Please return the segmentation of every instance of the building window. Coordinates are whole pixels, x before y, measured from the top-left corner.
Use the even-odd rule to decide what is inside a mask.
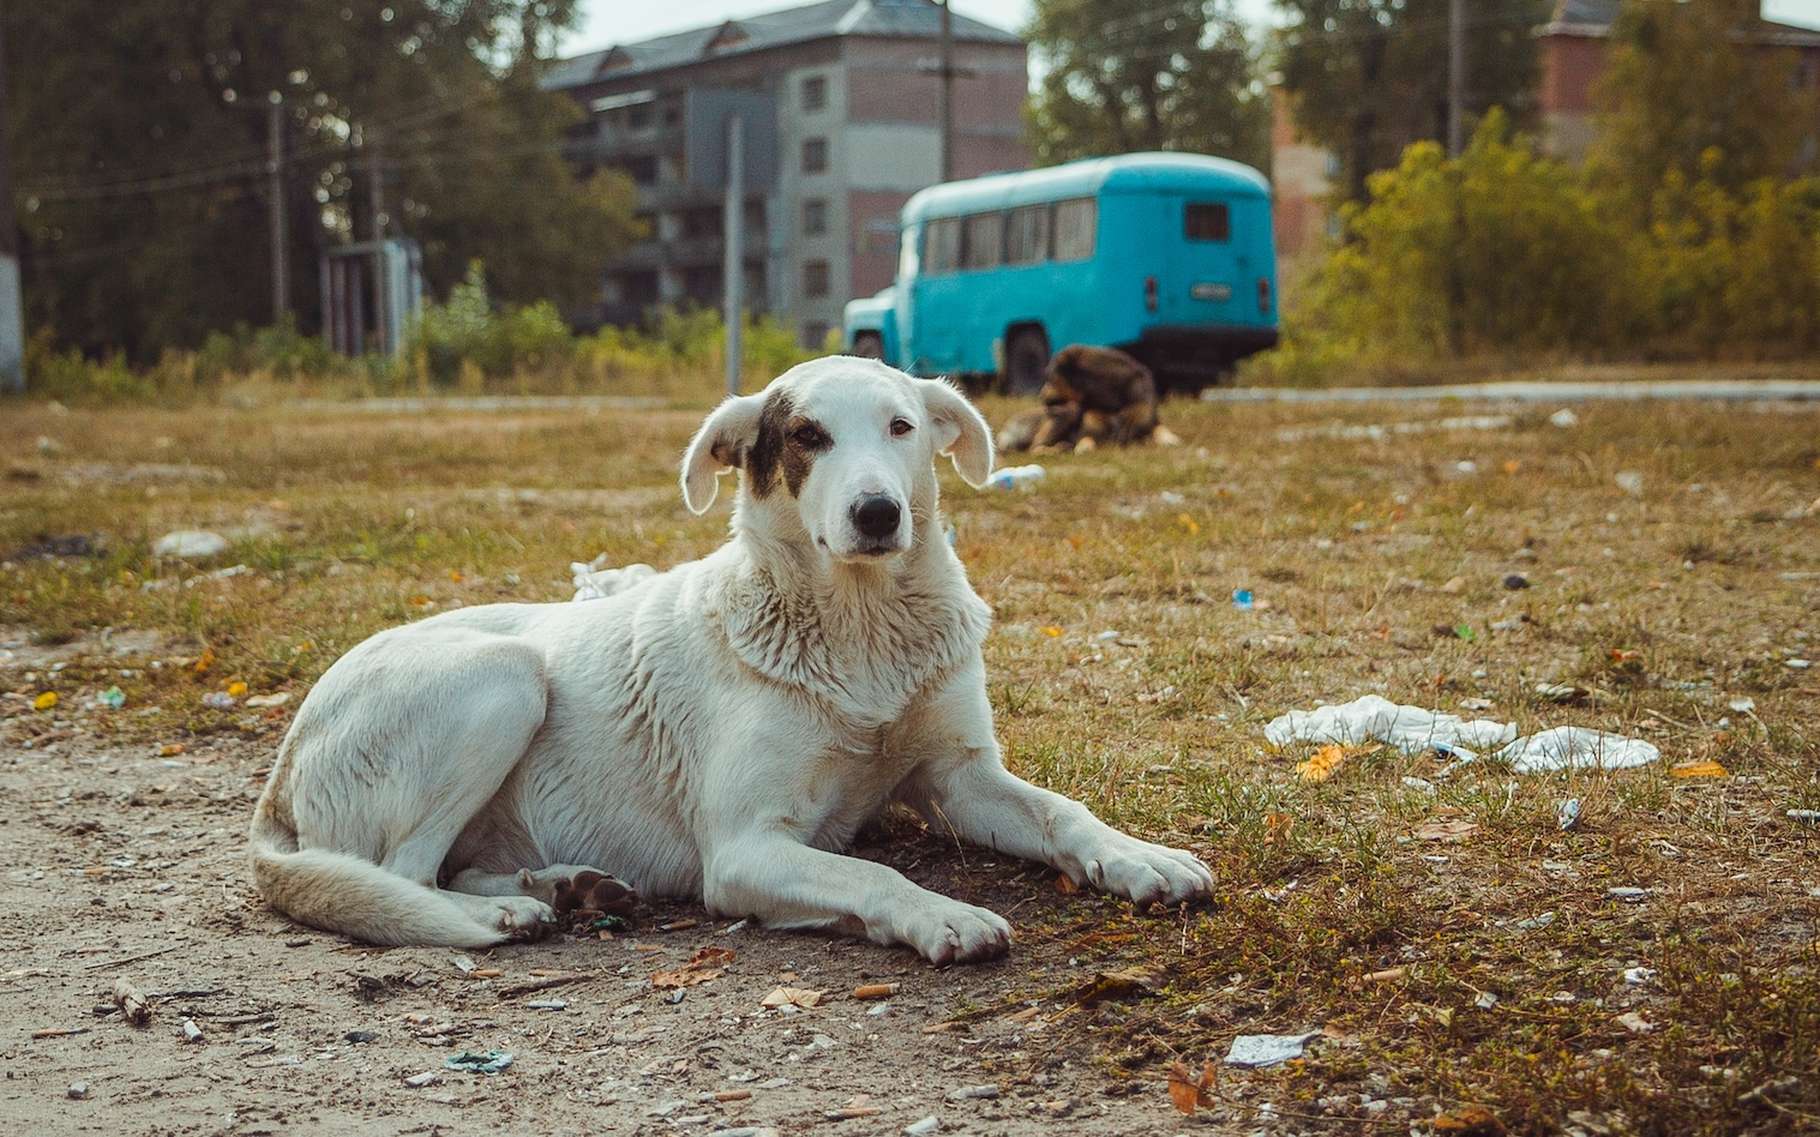
[[[801,344],[805,349],[814,350],[824,350],[831,326],[825,323],[812,321],[802,325],[801,334]]]
[[[802,142],[801,157],[802,171],[806,174],[823,173],[828,167],[828,146],[826,138],[816,137],[806,139]]]
[[[827,101],[827,77],[818,75],[804,78],[801,85],[801,103],[804,112],[816,112],[825,109]]]
[[[830,271],[828,262],[821,260],[812,260],[804,263],[803,270],[803,287],[805,295],[810,298],[822,298],[828,296],[830,289]]]
[[[802,230],[804,236],[817,236],[825,234],[827,230],[827,200],[818,198],[811,198],[803,201],[803,213]]]
[[[1012,265],[1038,264],[1048,258],[1051,210],[1046,204],[1015,209],[1008,216],[1006,237],[1006,262]]]
[[[924,271],[930,274],[939,274],[952,272],[959,268],[961,259],[961,220],[956,217],[931,221],[928,225]]]
[[[1086,198],[1059,202],[1055,209],[1053,257],[1056,261],[1072,261],[1089,259],[1094,255],[1097,224],[1097,203],[1095,199]]]
[[[1222,203],[1189,203],[1184,206],[1185,235],[1188,240],[1195,241],[1226,242],[1230,237],[1228,205]]]

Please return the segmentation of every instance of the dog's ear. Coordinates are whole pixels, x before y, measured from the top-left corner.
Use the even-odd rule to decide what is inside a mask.
[[[703,422],[684,455],[681,472],[681,484],[685,505],[695,514],[702,514],[711,506],[717,495],[719,474],[728,469],[742,467],[756,438],[763,399],[761,395],[727,397]]]
[[[982,415],[958,390],[944,379],[919,380],[925,404],[934,432],[936,452],[950,456],[957,471],[970,486],[978,488],[984,485],[993,468],[994,456],[991,432]]]

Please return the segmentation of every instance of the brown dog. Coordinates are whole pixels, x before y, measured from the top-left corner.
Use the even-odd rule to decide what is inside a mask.
[[[1039,395],[1044,408],[1018,415],[999,434],[1001,450],[1049,450],[1088,449],[1100,444],[1128,444],[1146,441],[1159,432],[1158,401],[1153,375],[1143,364],[1120,350],[1074,344],[1057,353],[1049,364],[1046,382]]]

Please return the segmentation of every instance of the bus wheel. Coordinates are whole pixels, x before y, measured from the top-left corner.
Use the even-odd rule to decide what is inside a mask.
[[[878,332],[860,332],[855,335],[852,344],[852,354],[859,357],[871,359],[882,359],[884,355],[882,337]]]
[[[1051,356],[1050,348],[1045,334],[1039,327],[1024,327],[1013,332],[1006,346],[1004,370],[1002,380],[1005,393],[1016,396],[1035,395],[1046,382],[1046,372]]]

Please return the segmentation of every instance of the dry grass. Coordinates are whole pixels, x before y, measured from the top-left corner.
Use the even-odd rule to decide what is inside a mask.
[[[1265,1108],[1311,1131],[1401,1131],[1441,1110],[1479,1102],[1517,1132],[1784,1132],[1820,1125],[1819,830],[1785,818],[1788,808],[1820,808],[1820,679],[1784,662],[1820,649],[1820,411],[1753,407],[1587,407],[1566,431],[1525,410],[1500,429],[1425,429],[1380,440],[1278,431],[1375,419],[1373,410],[1169,407],[1183,448],[1054,459],[1037,493],[978,496],[947,482],[960,551],[999,621],[986,651],[1008,761],[1024,775],[1087,801],[1115,822],[1202,850],[1223,883],[1211,910],[1161,919],[1080,897],[1069,926],[1031,927],[1029,938],[1159,974],[1157,998],[1107,1001],[1065,1017],[1051,1039],[1089,1038],[1113,1077],[1156,1078],[1175,1057],[1217,1056],[1235,1033],[1328,1028],[1306,1063],[1223,1078],[1211,1116],[1249,1123]],[[374,630],[450,604],[566,598],[568,561],[594,556],[668,564],[702,554],[723,538],[724,514],[692,519],[675,499],[673,466],[695,412],[432,414],[396,418],[339,410],[128,410],[71,414],[15,404],[1,423],[0,624],[35,642],[0,660],[0,688],[28,696],[55,687],[73,726],[139,747],[225,732],[271,741],[284,718],[206,709],[199,697],[232,681],[300,693],[337,655]],[[1581,723],[1648,737],[1664,749],[1664,769],[1519,778],[1488,765],[1437,780],[1439,762],[1374,754],[1313,785],[1262,744],[1261,725],[1280,711],[1372,693],[1448,709],[1477,696],[1520,725]],[[201,570],[151,558],[151,540],[180,527],[212,527],[234,538],[229,554]],[[164,661],[212,654],[210,670],[103,659],[87,651],[107,627],[158,633],[143,651]],[[0,725],[0,742],[16,746],[57,729],[55,714],[17,713]],[[1413,841],[1414,826],[1442,816],[1478,824],[1462,844]],[[31,557],[33,543],[80,534],[95,544],[93,556]],[[1563,707],[1534,694],[1542,679],[1589,687],[1589,701]],[[1668,765],[1711,757],[1730,772],[1719,780],[1673,779]],[[85,699],[117,682],[130,701],[117,715],[84,709]],[[1396,408],[1390,418],[1429,425],[1474,408]],[[1581,827],[1559,831],[1556,803],[1581,799]],[[1617,884],[1650,890],[1637,905],[1607,898]],[[1251,587],[1262,610],[1238,611],[1228,597]],[[1032,972],[1031,998],[1064,997]],[[216,580],[201,572],[237,563],[251,571]],[[1640,494],[1619,488],[1619,471],[1641,474]],[[1657,974],[1638,986],[1621,973],[1639,965]],[[1437,779],[1432,796],[1403,779]]]

